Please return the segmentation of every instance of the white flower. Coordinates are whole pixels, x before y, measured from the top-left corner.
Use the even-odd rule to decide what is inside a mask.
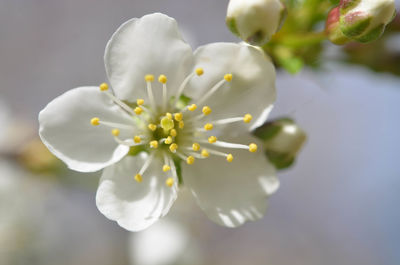
[[[274,34],[280,29],[286,16],[287,9],[281,0],[230,0],[227,10],[226,22],[230,30],[237,35],[243,40],[254,45],[262,45],[268,42],[273,34]]]
[[[181,37],[175,20],[162,14],[158,13],[127,21],[114,34],[106,47],[105,66],[114,93],[110,92],[107,83],[96,87],[80,87],[67,92],[49,103],[39,116],[41,138],[50,150],[73,170],[85,172],[95,171],[105,168],[97,192],[96,200],[99,210],[108,218],[116,221],[123,227],[134,232],[145,229],[167,213],[177,197],[178,182],[183,182],[192,192],[200,206],[212,220],[220,224],[233,227],[262,217],[267,205],[266,198],[278,188],[279,183],[275,176],[274,169],[257,147],[258,140],[251,135],[248,122],[254,117],[260,117],[260,122],[254,122],[253,127],[265,120],[275,99],[275,72],[272,63],[259,51],[252,47],[229,43],[215,43],[200,47],[193,54],[190,47]],[[190,99],[189,106],[182,105],[185,98]]]

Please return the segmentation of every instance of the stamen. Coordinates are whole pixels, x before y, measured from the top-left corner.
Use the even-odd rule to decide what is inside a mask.
[[[169,150],[173,153],[175,153],[178,148],[178,145],[175,143],[174,143],[169,146]]]
[[[175,100],[173,104],[174,107],[180,98],[183,92],[187,84],[194,75],[197,74],[199,76],[201,76],[204,72],[203,68],[197,68],[194,73],[189,74],[184,80],[180,86],[175,96]]]
[[[159,82],[163,84],[163,91],[162,95],[163,93],[162,104],[163,104],[162,106],[164,111],[166,109],[167,101],[167,89],[166,85],[167,81],[167,77],[164,75],[160,75],[158,79]]]
[[[133,140],[134,140],[135,143],[141,143],[142,140],[140,136],[134,136]]]
[[[201,152],[201,154],[204,158],[208,158],[209,156],[209,152],[205,149],[204,148]]]
[[[249,151],[252,152],[256,152],[257,150],[257,145],[253,143],[252,142],[249,146]]]
[[[210,114],[211,114],[212,110],[209,106],[204,106],[202,110],[203,114],[206,116]]]
[[[153,124],[149,124],[148,127],[151,131],[155,131],[157,129],[157,125]]]
[[[166,172],[170,170],[171,168],[171,167],[165,164],[164,166],[163,164],[163,171]]]
[[[137,146],[142,144],[134,143],[134,141],[130,140],[128,140],[124,141],[118,138],[118,136],[114,136],[114,140],[119,144],[132,147],[133,146]]]
[[[141,106],[142,105],[144,104],[144,100],[142,99],[137,99],[137,105]]]
[[[175,129],[171,129],[170,134],[170,136],[175,137],[177,136],[177,131]]]
[[[250,114],[246,114],[243,119],[244,122],[246,123],[250,123],[252,119],[252,115]]]
[[[178,179],[177,173],[174,161],[168,156],[167,156],[169,161],[168,165],[169,164],[171,168],[171,172],[173,177],[172,182],[174,179]],[[168,180],[167,178],[166,185],[170,187],[172,187],[172,185],[170,186],[171,180]],[[173,184],[174,182],[171,183]]]
[[[141,175],[140,174],[136,174],[134,177],[135,181],[139,182],[138,183],[142,182],[142,180],[143,180]]]
[[[138,175],[143,176],[143,175],[148,168],[152,161],[153,161],[154,155],[155,153],[153,152],[145,162],[142,167],[138,173]]]
[[[104,91],[104,92],[111,100],[121,108],[127,112],[134,116],[136,113],[126,104],[119,99],[117,98],[112,94],[108,91]]]
[[[217,137],[213,136],[209,136],[211,137],[208,137],[208,142],[211,143],[216,143],[217,141]]]
[[[201,148],[199,143],[193,143],[192,147],[193,151],[199,151],[200,149]]]
[[[169,165],[169,160],[167,155],[164,151],[163,153],[164,161],[163,171],[166,172],[170,170],[171,168]]]
[[[173,140],[171,136],[169,136],[165,139],[164,143],[168,145],[172,143]]]
[[[257,145],[254,143],[252,143],[248,145],[232,143],[220,141],[217,141],[213,143],[215,144],[213,145],[225,148],[240,149],[248,150],[251,152],[256,152],[257,150]]]
[[[158,148],[158,141],[154,140],[149,143],[151,148],[155,148],[154,149]]]
[[[141,107],[136,107],[134,110],[135,114],[140,115],[142,114],[143,110]]]
[[[101,83],[99,87],[101,91],[106,91],[110,88],[109,87],[107,83],[102,83],[102,85]]]
[[[145,76],[145,80],[147,85],[147,91],[150,102],[150,104],[152,107],[153,110],[154,108],[155,110],[156,106],[153,93],[151,84],[154,80],[154,76],[149,74]]]
[[[184,128],[184,122],[183,121],[179,121],[179,128],[182,129]]]
[[[213,129],[213,125],[214,124],[208,123],[204,125],[204,129],[207,131],[209,131]]]
[[[179,122],[182,121],[183,118],[183,114],[181,113],[175,113],[174,116],[175,120]]]
[[[246,123],[247,123],[251,122],[252,118],[253,117],[249,114],[247,114],[242,117],[237,117],[229,118],[213,121],[211,122],[217,125],[221,125],[233,123],[237,122],[242,121]]]
[[[206,100],[213,94],[226,82],[230,82],[232,79],[232,74],[226,74],[222,80],[220,81],[209,90],[201,99],[197,101],[197,104],[200,105]]]
[[[193,112],[194,111],[197,109],[197,105],[195,104],[193,104],[187,107],[188,110]]]
[[[97,126],[100,124],[100,119],[96,117],[92,118],[90,122],[92,124],[90,125]]]
[[[229,153],[229,154],[222,152],[214,150],[208,150],[207,155],[209,155],[209,153],[212,154],[219,156],[226,157],[226,159],[228,162],[232,162],[233,160],[233,155]]]
[[[128,125],[124,124],[117,123],[111,122],[101,121],[99,118],[95,117],[96,118],[92,118],[90,122],[93,126],[104,125],[113,128],[125,129],[130,130],[135,130],[135,127],[133,126]]]
[[[166,115],[167,118],[172,120],[173,118],[173,117],[171,113],[167,112]]]
[[[111,132],[113,136],[117,136],[115,137],[119,136],[120,132],[120,130],[118,129],[113,129]]]
[[[186,162],[189,166],[190,165],[194,164],[195,160],[196,159],[192,156],[188,156],[186,160]]]
[[[170,177],[170,179],[169,177],[166,181],[166,185],[169,187],[172,187],[174,183],[174,179]]]

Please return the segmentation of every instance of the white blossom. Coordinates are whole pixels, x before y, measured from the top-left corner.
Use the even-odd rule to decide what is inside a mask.
[[[114,34],[107,45],[105,53],[105,65],[110,85],[104,83],[97,87],[79,87],[69,91],[50,102],[39,115],[41,139],[52,152],[73,170],[88,172],[104,169],[96,197],[97,206],[104,215],[128,230],[137,231],[145,229],[167,213],[177,197],[180,183],[191,190],[199,205],[212,220],[222,225],[233,227],[243,224],[246,220],[256,220],[263,216],[267,205],[266,198],[278,188],[279,184],[273,167],[257,147],[260,141],[251,135],[250,130],[265,120],[275,100],[275,71],[271,62],[258,50],[250,46],[230,43],[214,43],[200,47],[193,53],[190,46],[182,39],[175,20],[165,15],[158,13],[127,21]]]

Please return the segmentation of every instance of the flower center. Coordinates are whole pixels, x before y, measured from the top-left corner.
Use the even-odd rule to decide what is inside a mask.
[[[130,146],[132,149],[139,148],[139,151],[147,151],[150,155],[139,171],[134,173],[134,179],[138,182],[142,182],[147,170],[156,156],[164,161],[162,169],[166,174],[166,185],[172,188],[178,179],[176,163],[182,160],[190,165],[194,164],[196,159],[206,159],[211,155],[224,157],[228,163],[234,160],[233,154],[219,149],[243,149],[253,152],[257,152],[257,145],[253,143],[246,145],[221,141],[212,133],[217,127],[238,122],[251,123],[252,117],[249,113],[241,117],[233,117],[217,120],[205,122],[206,117],[212,114],[212,110],[209,106],[204,104],[215,92],[227,83],[231,82],[233,78],[232,74],[227,74],[209,90],[197,100],[183,106],[181,100],[185,88],[190,80],[195,76],[202,76],[205,71],[201,68],[197,68],[194,72],[188,75],[179,87],[175,95],[167,99],[167,77],[163,74],[157,78],[162,87],[162,92],[154,94],[152,86],[155,79],[153,75],[149,74],[144,77],[146,84],[146,90],[149,103],[142,99],[137,99],[136,103],[127,103],[115,97],[109,90],[109,86],[105,82],[99,86],[100,90],[125,112],[132,117],[132,124],[122,124],[103,120],[96,116],[90,121],[93,126],[107,126],[111,128],[111,134],[118,144]],[[129,139],[120,139],[121,130],[133,133]],[[155,96],[161,96],[161,104],[156,104]],[[201,113],[196,113],[198,106],[202,106]]]

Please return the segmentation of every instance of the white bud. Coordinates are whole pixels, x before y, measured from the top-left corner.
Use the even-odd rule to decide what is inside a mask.
[[[279,0],[230,0],[228,7],[226,21],[229,28],[233,33],[237,35],[243,40],[254,45],[262,45],[268,42],[273,34],[275,34],[280,28],[286,15],[286,6]]]
[[[340,29],[346,37],[362,42],[369,42],[378,39],[384,31],[387,24],[392,21],[396,13],[394,0],[341,0],[340,5]]]

